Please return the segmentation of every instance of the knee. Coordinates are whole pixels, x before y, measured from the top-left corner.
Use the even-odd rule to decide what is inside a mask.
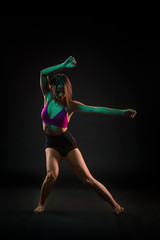
[[[94,178],[91,176],[86,176],[81,179],[84,184],[90,187],[93,187],[94,183]]]
[[[55,182],[58,176],[58,174],[54,173],[51,171],[49,171],[46,176],[46,180],[50,182]]]

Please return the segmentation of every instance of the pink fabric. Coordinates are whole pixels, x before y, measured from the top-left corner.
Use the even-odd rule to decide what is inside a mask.
[[[51,101],[52,99],[53,101],[53,97],[45,106],[42,110],[41,115],[41,116],[43,123],[56,126],[62,128],[66,128],[68,125],[68,121],[67,113],[66,111],[64,106],[63,108],[55,117],[51,119],[49,115],[48,114],[48,110],[47,112],[48,105]]]

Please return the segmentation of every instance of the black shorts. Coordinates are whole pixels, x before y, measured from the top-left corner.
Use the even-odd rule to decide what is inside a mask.
[[[45,149],[48,148],[52,148],[56,150],[60,153],[62,157],[64,157],[71,151],[76,148],[78,148],[77,144],[75,139],[69,131],[68,129],[63,133],[61,134],[56,136],[54,135],[49,135],[45,133]]]

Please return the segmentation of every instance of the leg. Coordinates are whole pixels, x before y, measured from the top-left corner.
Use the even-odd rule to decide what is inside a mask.
[[[46,177],[43,182],[41,189],[40,200],[38,207],[34,209],[34,212],[43,212],[45,207],[46,201],[50,193],[57,178],[59,173],[59,169],[62,158],[60,154],[55,150],[51,148],[47,148],[45,151],[46,155],[46,165],[47,173]]]
[[[79,150],[80,149],[74,149],[74,150],[68,153],[66,157],[67,161],[72,168],[75,173],[80,179],[83,183],[87,185],[97,192],[103,199],[109,203],[115,213],[118,214],[122,213],[125,210],[119,206],[119,205],[113,198],[107,189],[99,182],[95,179],[93,177],[89,171]]]

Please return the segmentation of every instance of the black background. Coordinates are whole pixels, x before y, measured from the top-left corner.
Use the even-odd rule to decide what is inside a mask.
[[[131,202],[140,201],[139,196],[144,190],[147,197],[141,197],[142,205],[145,209],[144,214],[154,201],[151,192],[158,189],[159,181],[159,52],[159,31],[158,24],[144,20],[140,22],[108,23],[104,16],[84,14],[69,16],[60,12],[56,14],[51,15],[33,14],[30,15],[10,13],[3,15],[3,21],[1,41],[2,63],[1,87],[1,189],[5,192],[1,206],[5,208],[5,198],[7,204],[13,197],[14,207],[23,209],[25,202],[29,209],[37,204],[41,185],[46,173],[45,167],[44,136],[40,114],[43,107],[43,98],[39,84],[40,70],[63,62],[68,56],[74,56],[77,61],[77,68],[65,70],[72,84],[73,90],[73,99],[77,100],[89,105],[123,109],[130,108],[136,109],[137,113],[136,117],[132,119],[117,116],[94,116],[74,114],[69,125],[69,129],[77,141],[86,163],[93,176],[102,182],[106,187],[120,189],[127,189],[126,194]],[[18,232],[20,222],[17,228],[14,224],[22,219],[24,223],[23,229],[33,229],[32,224],[35,220],[35,237],[39,221],[47,221],[52,230],[50,219],[51,215],[44,215],[44,219],[33,217],[25,228],[25,218],[31,218],[23,213],[20,217],[14,213],[10,217],[4,212],[2,220],[5,226],[9,226]],[[56,183],[57,189],[83,187],[79,181],[70,169],[64,159],[60,171],[60,175]],[[130,231],[140,218],[139,223],[145,231],[151,220],[146,220],[147,215],[143,214],[144,220],[138,211],[137,216],[133,214],[129,215],[131,226],[125,218],[118,226],[120,230],[123,225]],[[53,212],[53,217],[63,222],[65,216],[69,217],[68,225],[71,218],[81,216],[79,221],[83,222],[83,211],[70,213]],[[145,208],[144,203],[148,196],[151,201]],[[92,218],[92,212],[88,218]],[[23,196],[27,197],[24,202]],[[13,209],[11,204],[9,209]],[[113,230],[115,222],[113,221]],[[28,201],[31,196],[32,200]]]
[[[71,120],[69,128],[77,140],[86,162],[92,173],[110,179],[129,179],[133,181],[137,180],[145,183],[150,175],[150,181],[155,182],[158,164],[157,154],[158,142],[156,136],[158,129],[158,112],[159,46],[159,37],[156,28],[153,24],[135,24],[129,25],[107,24],[104,19],[98,19],[94,16],[81,15],[71,25],[67,20],[67,16],[57,15],[45,17],[38,15],[18,15],[10,14],[4,16],[4,29],[2,39],[3,63],[3,79],[1,79],[3,90],[1,126],[2,146],[2,156],[1,164],[6,172],[26,175],[26,184],[32,175],[37,175],[45,174],[44,138],[40,115],[43,104],[43,97],[39,85],[39,74],[41,69],[63,62],[70,54],[77,59],[77,67],[64,72],[69,76],[73,89],[73,99],[77,100],[90,105],[124,109],[132,108],[137,110],[137,117],[133,120],[118,117],[74,115]],[[64,163],[63,175],[70,175]]]

